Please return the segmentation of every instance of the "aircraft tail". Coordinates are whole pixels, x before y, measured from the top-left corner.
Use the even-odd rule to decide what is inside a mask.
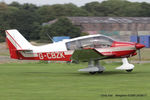
[[[8,44],[10,55],[11,58],[18,59],[19,58],[18,53],[19,50],[31,50],[32,46],[20,33],[18,30],[14,29],[10,30],[6,30],[5,33],[6,31],[6,40]]]

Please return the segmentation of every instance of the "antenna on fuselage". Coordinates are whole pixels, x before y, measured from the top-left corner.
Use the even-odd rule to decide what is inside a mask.
[[[52,42],[54,43],[54,41],[47,32],[47,35]]]

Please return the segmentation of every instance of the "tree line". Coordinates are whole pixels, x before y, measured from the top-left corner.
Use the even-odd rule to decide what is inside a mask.
[[[10,29],[17,29],[29,40],[42,40],[47,41],[48,39],[46,34],[48,33],[52,36],[65,36],[76,37],[82,35],[81,29],[78,27],[73,25],[66,17],[70,16],[82,16],[111,17],[149,17],[150,15],[150,3],[142,2],[143,3],[135,2],[131,2],[124,0],[106,0],[108,1],[98,2],[94,2],[88,3],[83,6],[79,7],[75,5],[70,3],[68,4],[61,4],[49,5],[37,6],[33,4],[20,4],[17,2],[12,2],[11,4],[7,4],[3,2],[0,2],[0,42],[5,41],[5,30]],[[44,26],[41,24],[50,21],[55,19],[59,19],[55,23],[51,25],[46,25]]]

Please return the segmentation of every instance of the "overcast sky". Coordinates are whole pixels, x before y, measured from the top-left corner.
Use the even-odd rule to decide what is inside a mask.
[[[4,1],[9,4],[10,3],[14,1],[16,1],[22,4],[25,3],[30,3],[38,5],[44,5],[49,4],[47,5],[57,4],[72,3],[77,5],[80,6],[84,5],[86,3],[96,1],[101,2],[105,0],[0,0],[0,1]],[[138,2],[149,2],[150,4],[150,0],[129,0],[127,1]]]

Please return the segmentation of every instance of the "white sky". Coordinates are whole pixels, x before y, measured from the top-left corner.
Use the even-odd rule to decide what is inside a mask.
[[[14,1],[16,1],[22,4],[25,3],[30,3],[38,5],[48,5],[57,4],[72,3],[78,6],[81,6],[87,3],[95,1],[101,2],[105,0],[0,0],[0,1],[4,1],[9,4],[10,3]],[[129,0],[127,1],[136,2],[149,2],[150,4],[150,0]]]

